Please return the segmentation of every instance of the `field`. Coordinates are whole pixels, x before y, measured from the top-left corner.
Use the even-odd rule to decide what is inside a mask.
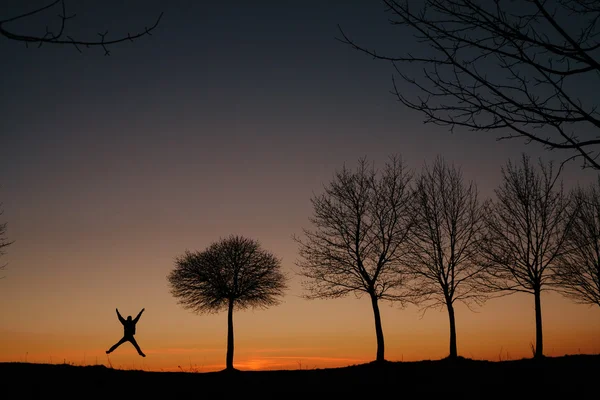
[[[11,398],[133,398],[204,398],[208,394],[212,398],[229,398],[233,395],[285,396],[296,399],[299,395],[320,397],[324,394],[347,394],[355,396],[373,395],[400,398],[405,395],[456,394],[471,398],[487,398],[514,397],[548,395],[575,398],[585,394],[597,394],[599,389],[600,367],[600,355],[572,355],[538,360],[527,359],[495,362],[464,359],[409,362],[385,362],[381,364],[372,363],[331,369],[266,371],[227,371],[205,373],[183,372],[155,372],[113,369],[102,366],[75,366],[63,364],[0,363],[3,391]]]

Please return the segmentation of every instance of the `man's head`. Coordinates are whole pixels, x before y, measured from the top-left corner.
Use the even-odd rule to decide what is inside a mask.
[[[127,318],[127,321],[131,321],[132,319],[131,315],[130,317],[129,315]]]

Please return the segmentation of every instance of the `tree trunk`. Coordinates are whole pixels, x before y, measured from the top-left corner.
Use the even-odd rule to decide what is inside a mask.
[[[384,342],[384,338],[379,307],[378,304],[378,298],[374,294],[370,294],[374,314],[375,326],[377,342],[377,352],[376,361],[381,362],[385,361],[384,354],[385,347]]]
[[[448,311],[449,318],[450,334],[450,349],[449,358],[454,359],[458,357],[457,350],[456,325],[455,320],[455,315],[453,305],[451,301],[447,301],[446,303]]]
[[[233,320],[233,311],[234,301],[230,299],[228,310],[228,328],[227,343],[226,366],[226,370],[233,370],[234,343]]]
[[[535,306],[536,330],[536,342],[535,353],[534,357],[539,358],[543,357],[543,341],[542,324],[541,301],[541,291],[538,287],[534,290]]]

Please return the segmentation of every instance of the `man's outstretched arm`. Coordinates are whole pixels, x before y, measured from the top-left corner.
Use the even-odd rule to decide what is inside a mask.
[[[142,314],[145,310],[145,308],[143,308],[138,314],[134,320],[134,323],[138,323],[137,322],[141,316]]]
[[[124,324],[125,322],[125,320],[121,315],[118,310],[117,308],[116,311],[116,312],[118,316],[120,322]]]

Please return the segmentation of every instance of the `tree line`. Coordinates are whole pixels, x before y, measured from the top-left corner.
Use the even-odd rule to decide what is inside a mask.
[[[431,164],[425,163],[419,175],[408,169],[401,157],[393,155],[380,170],[365,158],[361,158],[354,169],[343,166],[319,195],[311,197],[313,213],[309,220],[311,226],[292,236],[298,246],[299,258],[297,263],[306,299],[331,299],[353,294],[359,297],[366,295],[372,304],[377,345],[376,362],[385,361],[385,344],[379,305],[382,300],[405,306],[412,303],[422,310],[441,307],[447,310],[449,321],[449,358],[458,358],[455,306],[460,301],[468,306],[483,305],[487,299],[516,292],[531,293],[535,307],[536,336],[534,357],[543,358],[542,291],[556,291],[579,303],[600,305],[600,179],[593,185],[564,190],[559,170],[552,162],[534,161],[524,153],[518,163],[509,160],[501,169],[502,177],[493,198],[481,199],[475,182],[465,180],[461,168],[438,156]],[[199,313],[228,310],[227,369],[233,369],[233,310],[251,307],[266,307],[278,304],[286,289],[287,276],[282,272],[281,260],[252,239],[233,235],[215,242],[204,251],[186,252],[176,260],[174,269],[168,275],[171,292],[183,307]]]
[[[564,191],[559,168],[550,163],[534,162],[524,154],[519,163],[509,162],[502,168],[502,180],[493,199],[479,199],[475,182],[464,182],[461,169],[438,158],[417,176],[410,173],[396,156],[379,172],[362,159],[355,171],[343,167],[323,193],[313,198],[312,226],[298,238],[301,274],[308,298],[337,298],[349,294],[368,295],[373,308],[377,346],[376,361],[384,361],[385,349],[379,302],[385,301],[448,309],[450,337],[449,357],[457,358],[455,304],[460,301],[468,306],[482,303],[490,297],[519,292],[533,294],[536,325],[535,358],[543,357],[543,340],[541,291],[555,290],[577,302],[600,305],[600,175],[595,184]],[[340,26],[340,41],[375,59],[391,63],[394,72],[392,93],[403,106],[423,114],[425,123],[482,132],[494,132],[498,140],[518,139],[566,154],[563,163],[578,158],[582,167],[600,170],[597,132],[600,122],[594,96],[581,95],[596,83],[599,73],[597,30],[600,5],[594,0],[526,0],[519,2],[456,0],[424,0],[416,5],[407,0],[383,0],[388,23],[398,29],[398,42],[404,44],[411,35],[420,45],[413,53],[408,45],[394,46],[398,53],[366,47],[350,37]],[[419,65],[413,74],[404,67]]]

